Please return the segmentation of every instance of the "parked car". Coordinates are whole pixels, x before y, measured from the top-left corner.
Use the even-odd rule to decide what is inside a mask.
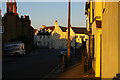
[[[62,49],[60,52],[60,54],[64,56],[67,55],[67,49]],[[70,51],[71,57],[73,55],[72,51]]]
[[[20,42],[8,42],[10,43],[5,43],[4,46],[4,52],[3,56],[16,56],[25,55],[25,47],[24,43]]]

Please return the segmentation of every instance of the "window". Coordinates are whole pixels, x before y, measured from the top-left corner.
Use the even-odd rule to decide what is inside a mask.
[[[49,42],[47,42],[47,46],[49,46]]]
[[[43,42],[43,45],[45,45],[45,42]]]
[[[50,38],[49,34],[48,37],[47,35],[48,39]]]
[[[45,38],[45,36],[42,37]]]
[[[81,35],[79,35],[79,38],[81,38]]]
[[[41,43],[42,42],[38,41],[38,44],[41,45]]]
[[[80,36],[80,38],[85,38],[85,36]]]
[[[41,38],[41,36],[38,37]]]
[[[41,36],[41,40],[43,38],[42,34]]]
[[[78,35],[75,35],[75,38],[78,38]]]
[[[94,12],[95,6],[95,2],[93,2],[92,7],[93,5],[92,14],[92,18],[94,22]]]

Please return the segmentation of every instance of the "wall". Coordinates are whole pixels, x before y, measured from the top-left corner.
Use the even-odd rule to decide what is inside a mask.
[[[5,31],[4,36],[5,34],[4,39],[4,41],[7,42],[11,40],[11,39],[15,39],[16,37],[17,32],[16,23],[16,16],[11,14],[6,14],[6,15],[3,19],[4,31]]]
[[[6,42],[13,41],[11,42],[16,41],[23,41],[25,43],[26,53],[29,53],[31,50],[33,46],[33,31],[34,29],[30,26],[31,24],[31,20],[29,20],[29,16],[25,16],[24,18],[19,18],[19,16],[13,13],[6,13],[2,19],[3,19],[2,22],[2,26],[4,27],[3,40],[4,44]]]
[[[2,77],[2,33],[0,31],[0,80]]]
[[[118,25],[118,38],[119,36],[118,42],[119,40],[118,45],[118,51],[119,49],[118,54],[119,52],[118,57],[118,62],[119,60],[118,65],[118,69],[119,67],[118,73],[120,73],[120,2],[119,0],[119,4],[118,13],[118,22],[119,20]]]
[[[52,47],[51,40],[52,40],[51,37],[53,36],[49,35],[38,35],[37,38],[37,42],[38,40],[37,44],[39,47],[43,47],[50,48]],[[44,36],[44,37],[43,38],[43,36]],[[49,42],[49,43],[48,44],[48,42]]]
[[[102,34],[102,30],[100,28],[98,29],[96,24],[96,21],[93,22],[93,24],[92,24],[92,35],[94,35],[94,42],[93,42],[93,38],[92,38],[92,54],[93,54],[93,50],[94,50],[94,60],[92,61],[92,68],[93,68],[93,70],[95,71],[95,77],[100,77],[100,58],[101,56],[100,56],[100,49],[101,49],[100,44],[102,42],[100,41],[100,36]],[[93,45],[93,43],[96,45]],[[93,47],[93,46],[95,46]],[[94,48],[94,49],[93,49]]]
[[[96,59],[97,49],[97,45],[96,47],[97,41],[97,33],[95,21],[94,22],[92,25],[92,35],[94,35],[94,44],[96,44],[92,46],[94,46],[94,59]],[[93,60],[92,63],[92,67],[95,72],[96,69],[96,60]]]
[[[17,32],[18,37],[19,36],[23,36],[24,32],[23,31],[23,22],[22,24],[23,19],[17,19],[17,30],[20,30],[18,31]]]
[[[91,28],[92,26],[92,36],[91,34],[92,37],[89,43],[91,44],[89,44],[90,46],[90,53],[92,54],[89,54],[93,57],[91,58],[94,58],[92,62],[92,67],[95,72],[95,77],[100,77],[100,52],[101,54],[100,49],[100,45],[101,41],[100,40],[100,36],[102,33],[102,31],[100,27],[99,29],[97,28],[98,24],[97,26],[96,21],[101,21],[102,19],[102,2],[97,2],[98,1],[102,1],[100,0],[96,0],[96,2],[92,2],[90,5],[91,5],[90,8],[90,22],[92,23]],[[94,43],[93,40],[93,35],[94,37]]]
[[[95,17],[96,17],[100,16],[100,18],[95,19],[98,20],[102,20],[102,2],[95,2]],[[101,0],[95,0],[98,1],[103,1]]]
[[[116,2],[106,2],[105,5],[105,10],[103,14],[103,19],[102,23],[103,21],[102,28],[102,71],[101,69],[102,73],[102,78],[113,78],[116,74],[117,72],[118,74],[118,3]]]

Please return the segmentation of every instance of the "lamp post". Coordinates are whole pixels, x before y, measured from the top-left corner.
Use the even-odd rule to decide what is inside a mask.
[[[67,66],[69,64],[71,60],[70,53],[70,26],[71,28],[70,21],[70,14],[71,8],[70,10],[71,5],[70,0],[68,2],[68,37],[67,50]]]

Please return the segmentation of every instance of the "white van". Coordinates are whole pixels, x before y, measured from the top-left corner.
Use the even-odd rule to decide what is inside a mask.
[[[24,43],[20,42],[8,42],[10,43],[5,43],[4,46],[4,54],[2,55],[7,56],[16,56],[25,55],[25,47]]]

